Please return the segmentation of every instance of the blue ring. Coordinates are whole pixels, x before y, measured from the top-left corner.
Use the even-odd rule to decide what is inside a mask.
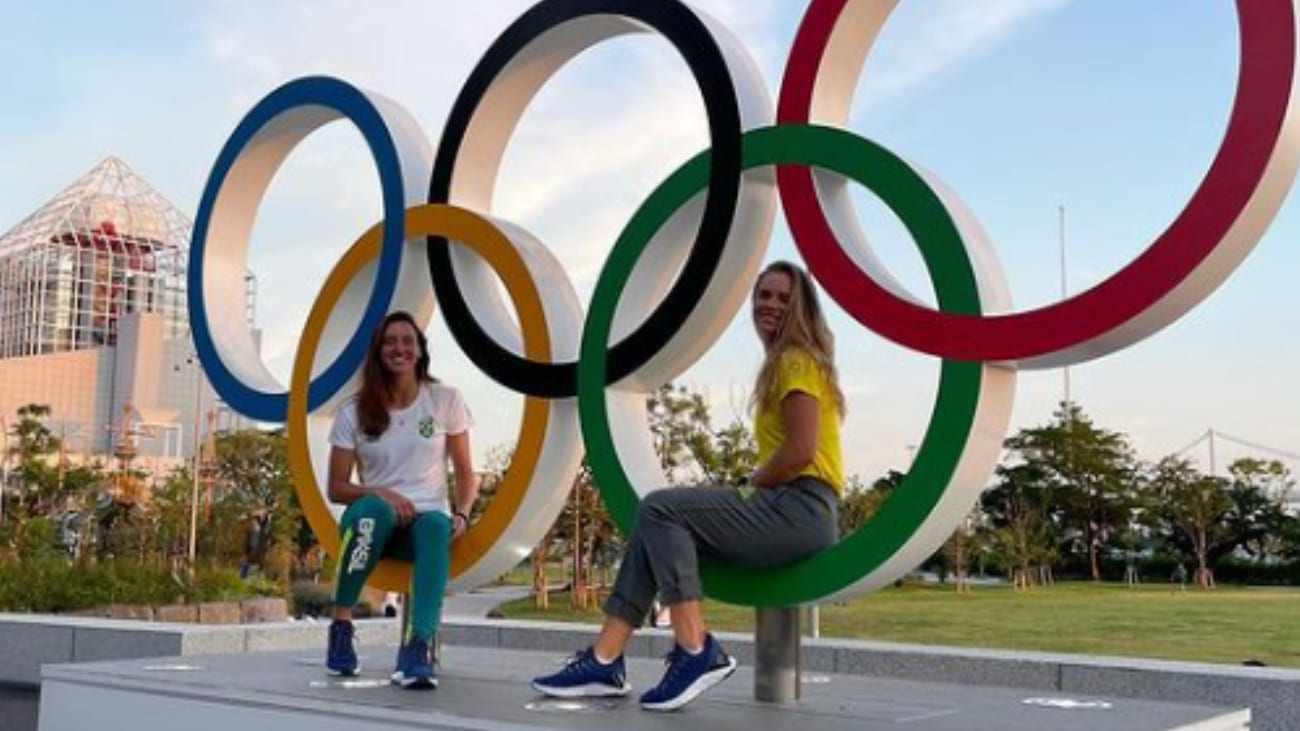
[[[203,293],[203,264],[210,219],[228,173],[250,141],[273,119],[295,108],[308,105],[329,108],[352,122],[362,135],[378,168],[383,202],[383,234],[374,285],[359,326],[332,363],[308,385],[308,409],[314,409],[341,389],[362,364],[371,332],[385,316],[396,286],[405,236],[404,219],[405,203],[400,159],[391,134],[380,112],[359,89],[339,79],[317,76],[292,80],[267,95],[244,117],[221,150],[204,189],[194,225],[187,278],[187,297],[193,338],[201,364],[217,394],[234,410],[258,421],[282,422],[287,412],[287,391],[270,393],[257,390],[242,382],[226,367],[214,343],[206,314]]]

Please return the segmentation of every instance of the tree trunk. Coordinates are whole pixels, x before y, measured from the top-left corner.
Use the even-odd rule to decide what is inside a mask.
[[[1098,532],[1091,526],[1089,526],[1088,544],[1089,548],[1089,560],[1091,573],[1091,577],[1094,582],[1099,582],[1101,579],[1097,546],[1098,542]]]
[[[1208,589],[1212,585],[1212,581],[1208,567],[1207,552],[1208,554],[1208,538],[1205,530],[1199,530],[1196,532],[1195,549],[1198,565],[1196,573],[1196,583],[1199,587]]]
[[[550,542],[550,530],[534,550],[533,557],[533,594],[535,607],[544,610],[549,608],[549,590],[547,576],[547,547]]]
[[[572,608],[585,609],[587,605],[587,594],[585,584],[585,573],[583,569],[582,510],[582,485],[576,485],[573,490],[574,501],[573,510],[574,517],[572,539],[572,575],[570,599]]]

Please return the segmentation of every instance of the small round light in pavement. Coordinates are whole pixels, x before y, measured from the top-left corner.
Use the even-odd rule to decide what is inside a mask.
[[[1023,700],[1021,704],[1063,710],[1112,710],[1114,705],[1109,702],[1097,700],[1082,700],[1067,698],[1034,697]]]
[[[204,666],[195,664],[181,663],[155,663],[143,667],[144,670],[155,672],[186,672],[199,671],[205,669]]]
[[[313,688],[371,689],[376,688],[388,687],[392,685],[390,680],[383,678],[362,679],[354,678],[352,679],[320,680],[309,681],[308,687]]]
[[[576,699],[554,698],[543,698],[525,703],[525,709],[536,712],[555,713],[601,713],[613,711],[620,705],[620,699],[614,698],[586,698]]]

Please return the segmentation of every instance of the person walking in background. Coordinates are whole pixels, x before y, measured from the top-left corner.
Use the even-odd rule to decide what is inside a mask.
[[[623,696],[631,692],[622,652],[635,630],[642,625],[656,597],[668,608],[675,641],[661,682],[641,696],[640,705],[650,711],[676,710],[733,673],[736,664],[705,626],[700,601],[704,593],[697,568],[700,555],[755,566],[776,566],[804,558],[836,541],[838,500],[843,484],[839,427],[845,408],[833,360],[833,340],[807,272],[788,262],[773,262],[758,276],[751,294],[751,316],[765,353],[751,397],[759,465],[742,485],[655,490],[641,501],[612,593],[603,607],[606,617],[594,644],[576,654],[561,671],[532,680],[534,690],[553,697]]]
[[[342,537],[326,663],[331,674],[354,675],[361,671],[355,648],[354,609],[366,580],[381,557],[389,556],[413,561],[410,617],[391,681],[406,688],[436,688],[436,673],[431,655],[449,571],[450,543],[468,528],[468,513],[477,495],[478,485],[472,462],[468,433],[473,421],[460,393],[429,375],[430,356],[426,337],[409,313],[391,312],[376,329],[368,346],[359,393],[339,406],[330,435],[328,491],[331,500],[348,506],[339,524]],[[448,460],[454,469],[455,494],[448,494]],[[354,467],[360,481],[353,483]]]
[[[1175,566],[1171,574],[1170,583],[1171,594],[1176,589],[1185,592],[1188,578],[1188,573],[1185,564],[1180,560]]]

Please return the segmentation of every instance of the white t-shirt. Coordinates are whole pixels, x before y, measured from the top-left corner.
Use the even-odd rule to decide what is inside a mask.
[[[459,391],[452,387],[440,384],[422,384],[416,399],[407,408],[390,410],[389,428],[376,439],[362,433],[358,422],[356,396],[338,406],[329,438],[330,445],[354,451],[361,485],[394,489],[411,501],[419,512],[451,512],[448,498],[446,436],[466,432],[472,425],[472,418]]]

